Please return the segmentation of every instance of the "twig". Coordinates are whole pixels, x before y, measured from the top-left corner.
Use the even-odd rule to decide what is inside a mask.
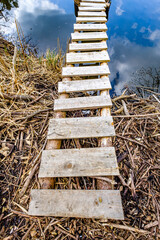
[[[132,98],[136,96],[136,94],[131,94],[133,95],[122,95],[117,97],[113,99],[112,100],[113,103],[119,100],[130,98]]]
[[[160,100],[153,94],[152,95],[156,100],[160,105]]]
[[[133,139],[128,138],[120,136],[121,135],[116,135],[116,137],[118,137],[128,141],[133,142],[142,146],[143,146],[143,147],[148,149],[148,147],[141,143]]]
[[[158,221],[153,221],[155,222],[151,222],[144,227],[144,229],[148,229],[156,226],[159,224]]]
[[[50,108],[46,109],[40,110],[36,112],[25,117],[19,118],[14,120],[16,121],[20,120],[24,120],[29,119],[40,113],[49,111],[53,110],[53,108]]]
[[[160,115],[160,113],[151,113],[153,114],[149,114],[135,115],[120,115],[114,116],[116,115],[111,116],[114,118],[129,118],[136,117],[134,118],[139,117],[145,117],[146,118],[147,117],[156,116]]]
[[[13,61],[12,60],[13,65],[12,72],[13,76],[12,87],[12,92],[14,92],[14,86],[16,78],[16,62],[17,52],[17,48],[15,44],[14,52]]]
[[[3,93],[1,91],[0,98],[3,98],[11,100],[22,100],[27,101],[35,99],[31,96],[27,95],[15,95],[11,94],[13,95],[9,94]]]
[[[24,195],[30,183],[30,182],[32,179],[34,175],[37,170],[38,167],[40,163],[40,160],[34,167],[31,171],[22,189],[19,195],[21,197]]]
[[[152,234],[150,232],[142,229],[138,229],[133,227],[116,224],[110,223],[104,223],[101,225],[106,226],[108,226],[114,228],[112,227],[125,230],[130,231],[137,232],[135,233],[148,234]]]
[[[127,114],[127,116],[130,115],[128,110],[127,107],[127,106],[124,100],[122,100],[123,109],[126,116]]]
[[[28,235],[33,227],[34,227],[35,223],[33,223],[29,228],[25,234],[22,238],[22,240],[25,240]]]
[[[66,230],[64,230],[56,226],[55,225],[55,229],[71,237],[71,238],[76,240],[76,237],[74,236]]]

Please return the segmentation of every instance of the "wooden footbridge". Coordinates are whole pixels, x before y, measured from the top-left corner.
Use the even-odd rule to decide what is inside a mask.
[[[58,86],[59,98],[54,101],[54,110],[56,114],[56,118],[50,120],[47,139],[47,149],[43,151],[42,156],[39,174],[42,189],[36,189],[31,191],[31,200],[29,210],[29,215],[44,216],[74,217],[87,218],[120,219],[124,218],[123,213],[120,192],[112,189],[82,190],[59,190],[51,189],[54,185],[54,178],[59,177],[80,177],[85,176],[100,177],[98,176],[109,177],[119,175],[119,171],[116,158],[115,150],[112,146],[112,139],[115,135],[115,132],[110,110],[112,105],[111,99],[109,93],[111,87],[108,75],[110,74],[108,66],[109,58],[106,41],[107,40],[106,25],[107,20],[105,11],[107,4],[105,0],[82,0],[79,7],[78,16],[74,25],[74,33],[71,34],[72,41],[69,45],[69,53],[66,54],[66,66],[62,70],[62,81]],[[99,142],[99,147],[93,148],[88,148],[60,149],[62,139],[81,139],[83,138],[97,138]],[[100,109],[101,116],[92,117],[66,118],[66,112],[76,110],[84,110],[87,109]],[[70,98],[70,93],[86,92],[89,91],[97,91],[97,96],[90,96]],[[83,80],[73,80],[73,77],[78,77]]]

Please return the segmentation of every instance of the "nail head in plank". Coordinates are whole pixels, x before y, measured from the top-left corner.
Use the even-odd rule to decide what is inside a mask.
[[[103,50],[107,50],[107,43],[105,42],[96,42],[94,43],[73,43],[69,44],[69,51],[90,51]]]
[[[78,92],[89,91],[93,91],[104,90],[111,89],[111,85],[108,77],[104,77],[104,78],[95,79],[85,80],[72,81],[60,82],[58,84],[58,92],[61,93],[69,93]]]
[[[64,190],[36,189],[31,191],[31,201],[29,207],[29,215],[38,216],[44,216],[67,217],[90,218],[103,219],[111,219],[122,220],[124,219],[122,206],[120,192],[117,190]]]
[[[106,148],[91,148],[71,149],[51,150],[47,150],[43,151],[42,156],[39,174],[39,178],[65,177],[96,176],[115,176],[119,175],[119,171],[116,156],[114,147],[110,147]]]
[[[104,41],[108,39],[108,37],[106,33],[107,32],[93,32],[81,33],[75,32],[77,33],[73,33],[71,34],[72,40],[73,41],[91,41],[100,40],[104,40]]]
[[[98,96],[80,97],[75,98],[61,99],[55,99],[54,102],[54,111],[71,111],[84,109],[95,109],[107,107],[111,107],[112,106],[112,102],[110,97],[109,95],[107,96]]]
[[[74,24],[74,31],[91,31],[89,32],[94,31],[107,31],[107,27],[106,24]]]
[[[81,76],[79,77],[84,76],[96,76],[109,75],[110,73],[110,71],[108,65],[106,66],[93,66],[77,67],[63,67],[62,70],[62,77],[68,77]]]
[[[103,51],[105,52],[94,52],[78,53],[67,53],[66,56],[66,63],[69,64],[87,63],[92,63],[109,62],[110,60],[110,59],[107,51]]]
[[[99,23],[103,22],[101,23],[106,23],[107,21],[106,17],[77,17],[76,20],[77,24],[79,22],[101,22]]]
[[[95,17],[106,17],[106,13],[104,12],[85,12],[81,11],[83,12],[79,11],[78,14],[79,17],[90,17],[88,16]]]
[[[59,139],[75,139],[82,138],[103,137],[108,137],[115,136],[115,132],[114,127],[113,120],[111,116],[107,116],[109,117],[91,117],[71,118],[67,118],[51,119],[49,123],[48,135],[47,138],[50,139],[54,140]]]

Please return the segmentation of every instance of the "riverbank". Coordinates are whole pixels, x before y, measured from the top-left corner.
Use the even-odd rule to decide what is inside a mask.
[[[38,173],[41,153],[45,146],[49,119],[54,117],[54,113],[53,109],[54,99],[57,98],[57,85],[61,78],[61,70],[63,63],[63,57],[60,51],[58,54],[48,51],[46,58],[42,57],[38,58],[33,54],[27,55],[22,47],[18,50],[10,43],[10,49],[6,45],[0,55],[0,136],[0,154],[1,160],[0,164],[1,172],[0,178],[1,196],[1,220],[0,237],[5,240],[16,239],[108,239],[124,239],[128,240],[141,239],[157,239],[160,237],[159,228],[160,224],[159,211],[159,192],[160,178],[159,167],[160,145],[160,105],[154,94],[158,99],[159,94],[151,93],[148,98],[141,98],[127,89],[121,96],[113,98],[113,105],[112,112],[117,136],[114,141],[121,175],[114,179],[114,189],[120,189],[125,217],[125,221],[103,221],[87,219],[81,219],[45,217],[30,217],[27,213],[31,189],[40,188],[38,177]],[[85,178],[62,178],[56,179],[56,189],[96,189],[96,179],[83,177]],[[63,141],[62,147],[84,147],[88,146],[97,147],[96,139],[78,140]],[[77,111],[69,114],[72,117],[86,115],[86,112]],[[88,114],[95,114],[95,112],[88,112]]]

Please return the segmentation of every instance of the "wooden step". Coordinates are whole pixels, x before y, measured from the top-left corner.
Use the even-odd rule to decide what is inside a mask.
[[[88,16],[93,17],[106,17],[106,13],[104,12],[87,12],[81,11],[83,12],[79,11],[78,14],[79,17],[90,17]]]
[[[84,2],[80,2],[80,6],[83,7],[101,7],[106,8],[106,3],[98,3]]]
[[[103,42],[87,43],[73,43],[69,44],[69,51],[90,51],[103,50],[107,50],[107,43],[105,41]]]
[[[104,90],[111,89],[111,85],[108,77],[104,77],[104,78],[95,79],[83,80],[73,81],[59,82],[58,85],[58,92],[61,93],[69,93],[78,92],[93,91]]]
[[[109,75],[110,73],[110,71],[108,65],[106,66],[93,66],[77,67],[63,67],[62,70],[62,77],[72,77],[77,76],[81,77],[86,76],[96,76]]]
[[[86,2],[99,3],[105,3],[107,1],[105,0],[82,0],[82,2]]]
[[[79,97],[75,98],[61,99],[55,99],[54,102],[54,111],[69,111],[91,109],[97,109],[106,107],[110,107],[112,106],[112,102],[110,96],[90,96],[88,97]]]
[[[76,20],[77,23],[82,22],[95,22],[102,23],[100,22],[105,23],[107,22],[107,21],[106,17],[77,17]]]
[[[74,31],[91,31],[89,32],[94,31],[107,31],[107,27],[106,24],[74,24]]]
[[[51,119],[49,124],[48,135],[48,139],[53,139],[51,140],[58,139],[75,139],[82,138],[103,137],[108,137],[115,136],[115,132],[114,127],[113,120],[111,116],[107,116],[109,117],[91,117],[71,118],[67,118]]]
[[[71,149],[49,150],[43,151],[42,156],[39,174],[39,178],[48,178],[65,177],[69,177],[92,176],[108,176],[112,175],[116,176],[119,175],[119,171],[114,147],[104,148],[91,148]]]
[[[124,220],[123,212],[120,193],[118,190],[55,190],[45,189],[47,190],[39,189],[35,189],[31,191],[31,201],[29,207],[29,215],[36,216],[44,216],[65,217],[88,218],[105,219],[109,219]]]
[[[67,64],[71,64],[88,63],[94,63],[109,62],[110,60],[109,56],[107,51],[102,51],[104,52],[93,52],[77,53],[67,53],[66,56],[66,62]]]
[[[105,11],[105,8],[103,7],[79,7],[79,11],[95,11],[100,12],[101,11]]]
[[[108,38],[107,34],[105,33],[107,32],[91,32],[83,33],[79,33],[75,32],[77,33],[72,33],[71,36],[72,37],[72,41],[93,41],[102,40],[106,41]]]

